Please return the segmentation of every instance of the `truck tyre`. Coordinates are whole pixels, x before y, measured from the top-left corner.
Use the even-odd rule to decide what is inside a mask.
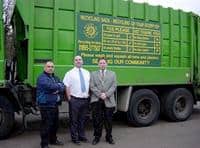
[[[148,126],[154,123],[158,119],[160,112],[160,103],[157,95],[152,91],[148,89],[140,89],[142,90],[137,90],[137,91],[133,93],[132,97],[129,103],[129,108],[127,113],[128,119],[128,120],[130,123],[140,127],[144,126]]]
[[[4,139],[8,137],[12,129],[14,122],[14,114],[12,105],[9,100],[5,97],[4,96],[0,96],[0,139]]]
[[[164,96],[164,113],[166,116],[168,118],[173,121],[183,121],[187,119],[191,116],[193,109],[193,104],[194,102],[192,94],[186,89],[184,88],[178,88],[171,91],[165,95]]]

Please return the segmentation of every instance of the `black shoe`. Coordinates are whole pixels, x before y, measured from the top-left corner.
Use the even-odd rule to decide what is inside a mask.
[[[100,138],[99,140],[99,138],[94,138],[92,142],[92,145],[97,145],[95,144],[99,143]]]
[[[111,138],[107,139],[106,138],[106,142],[108,142],[110,144],[115,144],[114,140]]]
[[[40,148],[49,148],[48,145],[47,146],[43,146]]]
[[[81,145],[80,141],[76,140],[72,140],[73,143],[77,145]]]
[[[88,141],[88,139],[84,137],[81,137],[80,136],[79,141],[87,143]]]
[[[51,145],[55,145],[60,146],[64,145],[64,143],[58,140],[54,141],[56,142],[50,142]]]

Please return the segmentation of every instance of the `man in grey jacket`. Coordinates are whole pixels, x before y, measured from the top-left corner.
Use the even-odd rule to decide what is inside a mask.
[[[107,63],[106,59],[100,57],[99,61],[98,66],[99,64],[99,69],[98,71],[92,72],[90,81],[91,99],[91,105],[93,122],[94,132],[94,138],[92,142],[93,145],[95,145],[99,142],[101,135],[102,137],[102,132],[103,124],[105,125],[106,133],[106,141],[110,144],[115,144],[113,139],[112,136],[112,118],[114,110],[116,105],[114,93],[116,89],[117,84],[116,83],[116,76],[114,72],[106,69],[107,65]]]

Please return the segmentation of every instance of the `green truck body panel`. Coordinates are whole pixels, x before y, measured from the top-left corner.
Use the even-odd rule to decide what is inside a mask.
[[[3,33],[4,35],[3,23],[3,19],[1,14],[0,16],[0,85],[4,83],[4,78],[5,80],[4,75],[5,75],[4,64],[5,66],[4,61],[5,57],[4,52],[4,38]],[[1,11],[3,10],[2,7],[3,5],[1,0],[0,3],[0,14],[4,13]]]
[[[198,84],[200,84],[200,17],[198,17],[197,20],[198,20],[197,23],[197,49],[195,54],[196,56],[196,60],[195,64],[196,62],[196,68],[197,66],[196,71],[197,71],[195,76],[198,78],[196,79]]]
[[[18,72],[20,78],[33,86],[35,86],[37,76],[42,72],[44,60],[54,60],[56,67],[56,72],[62,80],[66,71],[73,67],[73,57],[77,54],[81,54],[85,62],[85,67],[90,70],[97,70],[97,58],[103,55],[109,60],[109,68],[116,72],[119,85],[123,86],[130,85],[143,85],[188,84],[192,84],[194,80],[199,82],[199,43],[199,18],[194,14],[168,8],[164,8],[160,6],[151,6],[145,3],[141,4],[134,3],[130,1],[114,0],[28,0],[18,0],[16,5],[18,14],[21,18],[21,22],[17,23],[17,28],[24,28],[17,34],[19,41],[27,40],[27,51],[21,48],[17,49],[19,54],[26,52],[27,58],[20,57],[17,63],[26,63],[19,66],[20,72]],[[3,51],[1,47],[0,65],[3,70]],[[1,69],[0,78],[3,79],[3,74]],[[85,19],[80,18],[81,14]],[[103,51],[108,47],[108,51]]]

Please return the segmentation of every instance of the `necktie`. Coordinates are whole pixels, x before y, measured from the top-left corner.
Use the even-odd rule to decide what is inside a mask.
[[[103,80],[104,77],[104,70],[101,70],[101,76]]]
[[[85,83],[83,75],[81,69],[79,69],[79,74],[81,87],[81,91],[84,92],[86,91]]]

